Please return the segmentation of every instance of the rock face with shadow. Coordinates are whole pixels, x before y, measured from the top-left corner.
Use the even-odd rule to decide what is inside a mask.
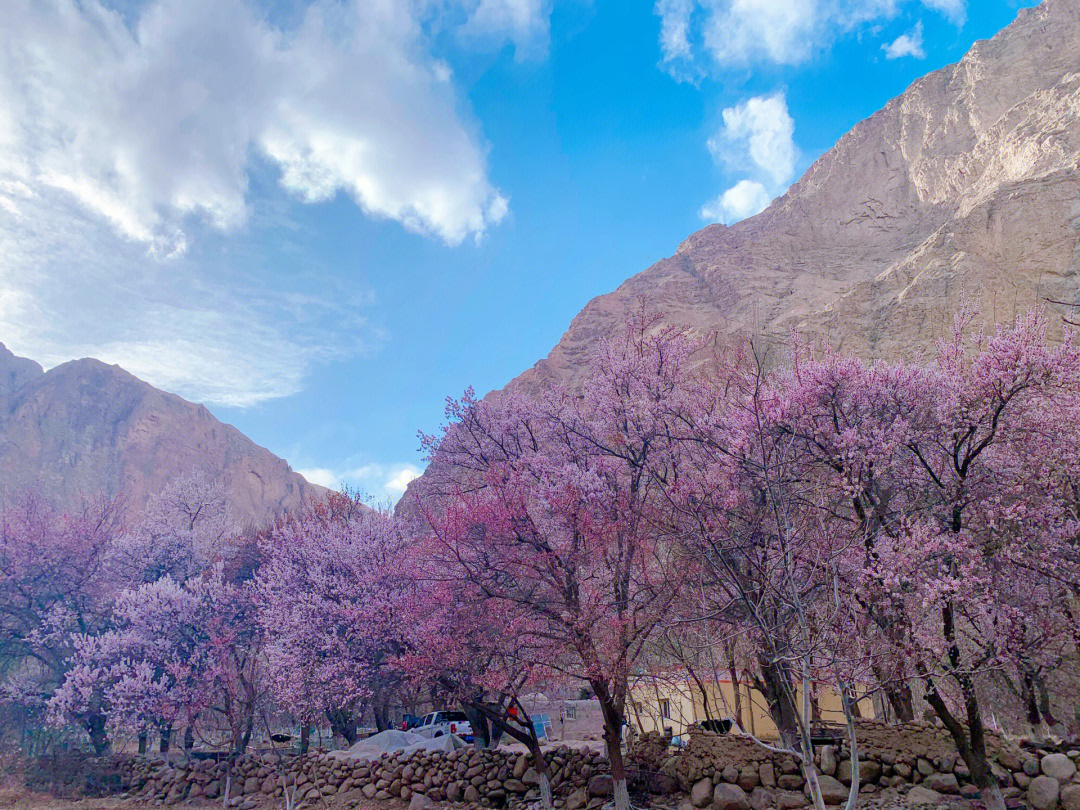
[[[983,322],[1003,322],[1039,303],[1048,306],[1052,333],[1060,334],[1065,316],[1080,321],[1080,311],[1047,300],[1080,304],[1080,9],[1076,0],[1044,0],[1042,5],[1020,11],[1016,20],[992,39],[976,43],[960,62],[924,76],[873,116],[857,124],[811,166],[804,176],[762,213],[729,227],[713,224],[688,237],[672,256],[633,276],[614,291],[588,302],[549,355],[508,385],[531,390],[556,382],[579,383],[597,342],[614,333],[641,305],[662,312],[666,320],[715,337],[722,346],[752,339],[756,348],[782,362],[791,331],[865,358],[917,358],[951,327],[953,314],[965,296],[978,305]],[[405,502],[425,489],[427,476],[412,483]]]
[[[306,498],[323,494],[325,490],[306,481],[284,461],[250,440],[235,428],[219,421],[204,407],[152,387],[120,368],[91,359],[75,360],[45,371],[36,362],[15,356],[0,343],[0,498],[7,502],[31,488],[63,509],[77,507],[82,498],[102,493],[110,497],[123,495],[125,509],[133,513],[169,481],[197,469],[222,482],[233,517],[242,524],[263,525],[277,514],[300,506]]]

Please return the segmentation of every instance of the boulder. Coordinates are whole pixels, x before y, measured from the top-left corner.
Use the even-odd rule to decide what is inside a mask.
[[[735,783],[739,777],[739,770],[732,765],[728,765],[722,770],[721,777],[724,782]]]
[[[412,796],[408,806],[408,810],[427,810],[435,805],[426,795],[415,793]]]
[[[844,786],[841,782],[833,777],[826,774],[819,774],[818,779],[823,799],[826,805],[837,805],[846,801],[848,796],[848,788]],[[807,787],[804,791],[809,797],[809,791]]]
[[[1061,787],[1059,799],[1062,810],[1080,810],[1080,784],[1069,784]]]
[[[479,801],[480,795],[476,786],[470,784],[470,785],[466,787],[463,794],[463,798],[466,803],[475,803]]]
[[[1027,795],[1028,803],[1033,810],[1053,810],[1057,807],[1059,798],[1059,782],[1051,776],[1042,775],[1034,778],[1028,788]]]
[[[711,810],[750,810],[750,804],[749,799],[745,791],[737,785],[728,783],[717,784],[713,792]]]
[[[517,779],[509,778],[503,784],[506,791],[517,794],[525,794],[528,790],[528,786],[523,782]]]
[[[750,794],[750,805],[753,810],[767,810],[776,804],[776,799],[771,790],[760,786],[754,788]]]
[[[786,773],[780,775],[777,779],[777,783],[780,788],[786,790],[798,790],[803,788],[804,784],[804,778],[799,774],[790,774]]]
[[[872,760],[860,760],[859,767],[860,783],[865,784],[876,783],[880,777],[882,768],[879,762]],[[851,780],[851,760],[842,760],[836,770],[836,777],[845,784],[850,784]]]
[[[959,783],[954,773],[935,773],[926,776],[922,783],[924,787],[942,794],[955,795],[959,795]]]
[[[793,810],[804,807],[806,803],[805,797],[801,793],[790,791],[780,791],[776,797],[776,807],[780,810]]]
[[[906,803],[910,806],[930,806],[937,807],[943,800],[943,796],[939,793],[922,785],[916,785],[906,794]]]
[[[253,776],[246,779],[243,784],[243,793],[248,794],[252,794],[261,792],[261,784],[258,778]]]
[[[777,782],[773,765],[771,761],[765,761],[760,764],[759,769],[759,776],[761,784],[767,788],[771,788],[776,787]]]
[[[588,781],[587,786],[587,791],[590,798],[613,796],[613,782],[610,774],[598,774],[591,777]]]
[[[837,764],[834,746],[830,745],[826,745],[822,747],[820,755],[820,770],[825,774],[831,776],[835,775],[837,768]]]
[[[736,783],[741,788],[745,791],[752,791],[759,783],[758,769],[751,765],[746,765],[740,769]]]
[[[586,790],[579,788],[570,794],[566,801],[565,810],[581,810],[588,802],[588,795]]]
[[[1040,765],[1042,773],[1057,780],[1059,784],[1068,782],[1076,771],[1076,766],[1066,754],[1060,753],[1054,753],[1042,757]]]
[[[514,765],[513,774],[514,778],[521,780],[529,766],[529,759],[527,754],[522,753],[518,757]]]
[[[693,806],[697,808],[702,808],[708,805],[711,800],[713,792],[712,784],[710,779],[706,777],[700,780],[694,784],[690,792],[690,800]]]
[[[663,773],[654,773],[649,776],[646,785],[648,792],[657,795],[669,795],[675,793],[678,789],[678,781],[673,777]]]
[[[374,798],[377,792],[376,784],[372,783],[368,783],[363,786],[362,792],[365,797],[369,799]]]

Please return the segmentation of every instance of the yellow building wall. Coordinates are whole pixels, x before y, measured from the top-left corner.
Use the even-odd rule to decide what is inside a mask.
[[[626,721],[637,731],[669,733],[674,736],[684,736],[690,728],[707,719],[735,718],[735,691],[731,680],[713,680],[699,684],[687,678],[668,678],[659,677],[639,680],[631,688]],[[775,739],[778,735],[764,696],[745,682],[740,682],[740,724],[746,731],[764,739]],[[844,723],[841,697],[833,688],[824,687],[819,690],[818,705],[822,723]],[[871,699],[861,699],[858,704],[863,717],[874,718],[874,709]],[[704,708],[707,699],[708,711]]]

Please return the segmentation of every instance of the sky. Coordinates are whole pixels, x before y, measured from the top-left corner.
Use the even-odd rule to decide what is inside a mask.
[[[118,364],[152,384],[201,403],[319,484],[358,488],[377,500],[395,500],[424,465],[416,433],[441,426],[445,397],[500,387],[548,353],[584,304],[674,251],[684,238],[711,222],[732,223],[761,211],[843,134],[927,72],[958,60],[975,40],[994,35],[1032,0],[256,0],[0,0],[0,297],[0,343],[49,367],[83,356]]]

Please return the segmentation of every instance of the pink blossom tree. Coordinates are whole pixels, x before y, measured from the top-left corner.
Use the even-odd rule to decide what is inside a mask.
[[[536,730],[522,698],[527,688],[559,681],[560,650],[552,648],[536,629],[529,613],[506,601],[495,600],[453,576],[454,565],[442,557],[441,544],[425,552],[423,543],[414,545],[410,573],[417,585],[403,615],[404,647],[395,664],[416,687],[433,689],[441,697],[460,704],[470,717],[478,746],[496,745],[501,736],[508,736],[528,748],[540,781],[541,800],[544,808],[552,807],[552,784]]]
[[[46,702],[65,677],[73,647],[73,634],[97,633],[108,623],[110,601],[116,590],[107,563],[107,551],[118,529],[120,513],[115,503],[104,501],[89,502],[78,513],[60,514],[33,493],[0,513],[0,674],[0,700],[17,700],[24,709],[42,715]],[[104,715],[99,706],[87,705],[77,719],[86,731],[95,750],[101,754],[108,746]]]
[[[1039,313],[1030,314],[989,336],[968,334],[969,314],[960,313],[951,338],[940,345],[936,365],[924,368],[880,364],[870,367],[834,356],[797,366],[790,380],[789,431],[804,440],[847,503],[848,536],[859,541],[848,585],[864,616],[860,631],[882,651],[878,668],[893,683],[915,678],[922,682],[927,701],[950,733],[989,807],[1005,806],[985,754],[985,711],[978,684],[990,673],[1051,663],[1075,645],[1075,620],[1067,611],[1080,583],[1075,442],[1080,384],[1080,354],[1070,341],[1050,347]]]
[[[251,582],[231,579],[220,561],[181,584],[167,576],[122,593],[116,603],[113,628],[97,636],[76,636],[76,655],[69,675],[50,703],[55,717],[78,716],[96,702],[104,707],[111,728],[144,731],[151,726],[169,729],[182,724],[194,735],[197,727],[212,745],[224,743],[230,762],[245,751],[253,735],[257,715],[267,696],[263,663],[263,635],[256,621],[255,591]]]
[[[119,536],[111,549],[111,563],[115,569],[117,579],[133,586],[167,576],[180,583],[200,573],[213,562],[232,553],[231,543],[238,534],[238,528],[229,515],[223,482],[214,480],[201,471],[193,471],[169,483],[162,491],[151,498],[134,526]]]
[[[712,632],[712,645],[723,648],[744,647],[753,664],[748,673],[766,700],[780,735],[778,744],[758,743],[788,753],[801,765],[814,806],[822,810],[825,806],[811,741],[814,693],[822,683],[837,688],[845,709],[853,767],[847,807],[854,807],[859,789],[852,700],[865,661],[851,646],[840,643],[854,622],[851,605],[836,594],[840,576],[846,567],[851,540],[831,531],[825,506],[832,492],[810,473],[814,457],[777,423],[787,398],[783,386],[756,361],[728,364],[718,361],[666,402],[670,412],[671,472],[664,490],[667,502],[662,516],[685,547],[684,573],[688,578],[687,597],[679,603],[683,621]]]
[[[325,715],[336,731],[351,743],[365,707],[371,705],[379,728],[385,728],[388,697],[400,675],[389,664],[401,650],[403,601],[409,597],[411,583],[406,575],[406,542],[391,515],[368,508],[358,495],[332,495],[328,500],[310,505],[300,516],[285,520],[262,538],[263,562],[259,569],[260,621],[270,641],[268,653],[275,695],[306,723]]]
[[[492,599],[512,606],[532,623],[538,638],[564,651],[567,674],[588,682],[600,703],[617,807],[626,810],[629,800],[621,746],[627,695],[632,671],[650,637],[680,593],[676,545],[653,518],[663,469],[666,425],[658,416],[665,400],[681,381],[689,348],[665,353],[650,321],[632,324],[622,339],[599,349],[581,398],[556,389],[535,400],[513,395],[481,402],[470,395],[447,406],[449,425],[441,438],[425,440],[436,469],[444,471],[441,502],[423,503],[437,543],[443,544],[448,576]]]

